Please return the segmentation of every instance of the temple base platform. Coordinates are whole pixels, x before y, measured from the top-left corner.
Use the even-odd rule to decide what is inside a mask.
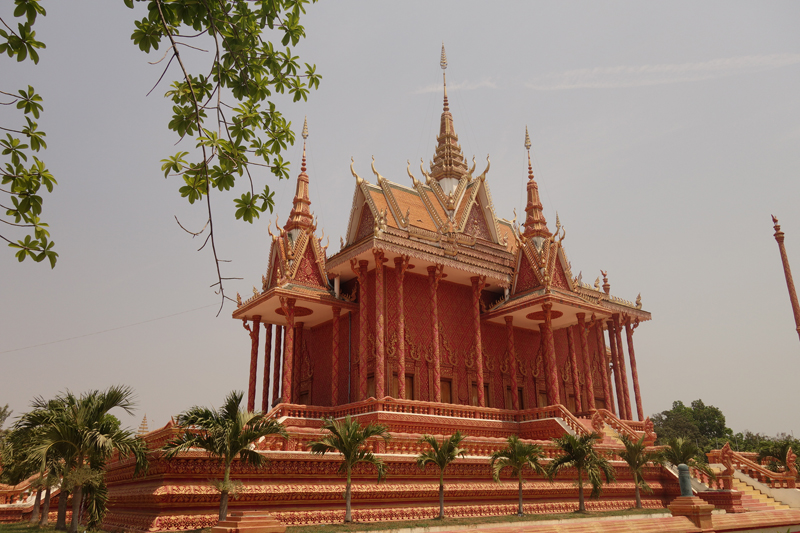
[[[550,439],[569,432],[579,434],[596,431],[603,436],[596,448],[609,458],[615,470],[617,481],[604,486],[599,500],[589,499],[588,480],[585,487],[587,509],[593,511],[625,510],[634,507],[634,484],[626,464],[614,455],[622,447],[614,435],[624,432],[638,439],[644,432],[643,423],[612,419],[611,414],[575,416],[562,406],[515,411],[386,399],[379,401],[373,399],[336,408],[278,405],[271,414],[285,425],[290,438],[266,437],[256,447],[270,461],[260,469],[234,461],[231,478],[244,484],[238,494],[229,500],[230,513],[254,510],[267,513],[283,525],[343,522],[345,479],[339,471],[341,461],[338,454],[312,455],[308,450],[308,443],[321,437],[322,418],[351,415],[363,424],[375,422],[387,425],[392,438],[387,444],[380,439],[369,443],[372,449],[387,465],[388,477],[379,485],[374,467],[359,464],[353,472],[352,511],[355,521],[385,521],[433,518],[438,515],[438,471],[432,465],[421,471],[414,460],[427,446],[418,442],[423,434],[446,436],[459,429],[468,436],[462,445],[468,454],[450,464],[445,475],[445,514],[451,517],[480,517],[517,513],[518,484],[505,471],[500,483],[493,482],[489,459],[492,453],[505,447],[507,437],[514,433],[544,449],[544,464],[561,453]],[[221,464],[200,450],[190,451],[168,461],[153,453],[147,474],[133,479],[133,462],[129,459],[109,463],[107,477],[110,500],[103,530],[149,531],[186,530],[216,526],[220,497],[210,481],[222,477]],[[550,514],[576,511],[579,503],[575,472],[564,472],[552,483],[542,476],[528,475],[523,486],[525,514]],[[652,509],[664,509],[680,492],[675,475],[660,466],[645,467],[645,476],[654,493],[643,495],[643,506]],[[143,437],[152,451],[158,449],[180,432],[170,424]]]

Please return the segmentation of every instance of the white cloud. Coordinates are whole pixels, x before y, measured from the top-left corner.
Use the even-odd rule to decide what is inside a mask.
[[[490,78],[486,78],[479,81],[468,81],[452,84],[448,84],[448,91],[467,90],[472,90],[485,87],[494,89],[498,87],[496,85]],[[432,84],[423,88],[417,89],[413,94],[422,94],[434,92],[442,92],[442,84]]]
[[[705,62],[693,63],[606,67],[574,70],[544,75],[525,84],[527,88],[538,90],[559,90],[583,88],[623,88],[686,82],[714,79],[732,75],[750,73],[783,67],[800,63],[800,54],[773,54],[771,55],[754,55],[717,59]]]

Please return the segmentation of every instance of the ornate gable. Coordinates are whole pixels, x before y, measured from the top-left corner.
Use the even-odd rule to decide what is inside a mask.
[[[492,241],[492,236],[485,218],[484,209],[480,202],[475,202],[472,207],[462,230],[466,234],[488,241]]]
[[[295,282],[305,285],[325,288],[327,285],[322,277],[314,251],[313,247],[310,240],[299,260],[300,262],[294,277]]]
[[[362,207],[361,214],[357,228],[357,232],[354,241],[358,241],[374,233],[374,229],[375,219],[366,203]]]
[[[519,265],[516,274],[516,278],[514,286],[514,295],[519,294],[535,288],[539,285],[536,274],[534,273],[533,268],[526,254],[521,251]]]
[[[569,281],[568,280],[560,261],[556,260],[552,276],[552,286],[566,290],[571,290]]]

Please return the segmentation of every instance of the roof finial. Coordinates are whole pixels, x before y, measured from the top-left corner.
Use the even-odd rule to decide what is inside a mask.
[[[526,189],[527,190],[526,219],[523,225],[526,229],[523,233],[524,237],[528,238],[535,237],[550,237],[552,236],[547,227],[538,190],[538,186],[534,180],[530,155],[531,142],[527,127],[526,125],[525,143],[524,145],[528,153],[528,181]]]
[[[306,165],[306,140],[308,136],[307,117],[304,118],[304,124],[302,132],[302,136],[304,140],[302,160],[301,167],[301,172],[305,172],[307,170]]]
[[[311,202],[309,196],[309,177],[307,173],[306,158],[306,140],[308,136],[307,117],[305,117],[302,133],[303,143],[303,151],[301,165],[301,173],[297,176],[296,192],[292,202],[293,206],[286,224],[283,230],[290,231],[298,229],[315,231],[314,222],[309,206]]]
[[[443,77],[444,99],[444,112],[449,111],[449,107],[447,95],[446,82],[446,73],[445,71],[447,67],[447,62],[445,48],[442,42],[442,50],[440,62],[440,65],[443,71]]]
[[[530,181],[534,178],[533,174],[532,169],[530,154],[531,143],[528,131],[527,125],[526,124],[525,137],[525,147],[527,151],[529,172],[528,175]]]

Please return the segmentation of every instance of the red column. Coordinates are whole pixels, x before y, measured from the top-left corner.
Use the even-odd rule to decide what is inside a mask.
[[[384,265],[383,267],[384,253],[382,250],[372,249],[376,264],[375,305],[376,309],[375,340],[375,369],[374,373],[375,377],[376,396],[379,400],[386,396],[385,381],[385,326],[384,303]]]
[[[339,392],[338,388],[339,382],[339,360],[340,338],[340,319],[341,307],[333,307],[332,336],[332,349],[331,372],[331,406],[338,405]]]
[[[265,338],[264,349],[265,353],[262,390],[262,402],[261,409],[262,413],[267,413],[269,410],[269,396],[271,351],[272,329],[272,324],[265,324]]]
[[[281,390],[282,394],[282,403],[292,403],[292,379],[293,367],[294,345],[294,316],[295,298],[290,298],[280,297],[281,304],[287,323],[285,328],[284,343],[283,377]]]
[[[584,313],[577,313],[579,335],[581,350],[581,356],[584,372],[584,385],[585,383],[584,395],[586,402],[586,408],[590,411],[596,409],[594,394],[593,372],[588,345],[588,334],[586,326]]]
[[[644,417],[641,397],[634,349],[633,340],[633,334],[634,330],[638,325],[638,321],[634,324],[631,323],[630,317],[626,317],[625,324],[629,356],[630,360],[633,384],[635,396],[638,420],[640,421],[644,421]]]
[[[573,391],[575,399],[575,406],[576,412],[583,412],[581,397],[580,384],[579,379],[578,366],[572,327],[568,327],[567,329],[568,349],[569,353],[573,386]]]
[[[395,279],[397,291],[398,310],[397,329],[397,345],[396,349],[398,364],[398,396],[402,399],[406,399],[405,378],[406,374],[405,367],[405,330],[404,307],[404,275],[410,260],[408,256],[400,256],[394,258],[395,270]]]
[[[607,325],[612,364],[613,364],[614,383],[615,387],[618,411],[618,416],[622,419],[627,419],[627,412],[625,408],[624,394],[623,391],[621,366],[619,358],[613,319],[607,321]]]
[[[614,314],[613,317],[619,363],[620,365],[623,396],[626,414],[628,420],[633,420],[631,402],[627,374],[627,365],[626,365],[622,339],[622,329],[619,314]]]
[[[437,295],[438,285],[441,279],[443,271],[443,265],[437,265],[428,267],[431,309],[432,333],[433,337],[432,341],[433,355],[433,367],[434,402],[441,402],[441,378],[440,355],[439,320],[438,319],[438,300]]]
[[[272,400],[273,406],[278,404],[279,399],[280,383],[280,372],[282,365],[282,351],[281,347],[282,335],[285,328],[282,326],[276,325],[276,335],[274,351],[274,356],[273,387]]]
[[[368,340],[368,310],[367,269],[369,264],[367,260],[362,260],[358,262],[359,269],[354,271],[358,275],[359,289],[359,342],[358,357],[359,389],[358,400],[366,400],[368,392],[367,346]]]
[[[513,328],[513,316],[505,316],[507,339],[507,350],[509,358],[509,368],[510,376],[511,396],[512,404],[511,409],[515,410],[519,410],[519,401],[517,387],[517,369]]]
[[[779,246],[780,253],[791,304],[794,316],[796,327],[796,331],[800,336],[800,306],[793,281],[789,262],[784,243],[785,235],[782,231],[777,218],[772,216],[775,232],[774,237]]]
[[[302,348],[303,344],[303,334],[304,322],[295,322],[294,349],[294,360],[296,368],[296,372],[294,372],[292,386],[292,396],[295,403],[299,401],[300,395],[300,382],[302,378],[303,356],[303,352]]]
[[[555,405],[561,403],[560,394],[558,383],[558,376],[553,334],[552,327],[552,318],[551,314],[552,302],[547,302],[542,305],[545,315],[544,331],[543,329],[545,347],[544,358],[545,364],[548,405]]]
[[[481,293],[485,286],[485,276],[471,277],[472,287],[473,322],[475,353],[475,363],[477,375],[477,386],[478,404],[482,407],[486,406],[484,394],[484,386],[483,363],[482,345],[480,315],[480,299]]]
[[[247,407],[248,411],[253,412],[255,408],[256,384],[259,343],[260,322],[261,316],[257,315],[252,318],[252,328],[248,326],[246,320],[243,320],[243,326],[249,333],[251,341],[251,350],[249,374]]]
[[[596,341],[598,353],[598,358],[600,365],[604,396],[606,408],[614,414],[616,414],[616,411],[610,376],[610,368],[608,356],[606,348],[601,319],[595,320],[595,327]]]

